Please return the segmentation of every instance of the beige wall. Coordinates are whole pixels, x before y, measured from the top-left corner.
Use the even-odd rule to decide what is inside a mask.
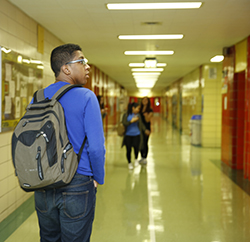
[[[49,63],[49,58],[51,50],[56,46],[62,44],[62,42],[45,29],[44,32],[44,54],[37,53],[37,23],[7,1],[5,0],[0,0],[0,45],[32,58],[43,61],[45,66],[44,71],[43,85],[44,87],[55,81]],[[15,176],[11,158],[11,138],[12,132],[8,132],[4,133],[0,133],[0,152],[1,156],[0,163],[0,222],[4,219],[26,200],[26,199],[30,197],[32,193],[23,192],[19,187],[17,180]]]
[[[221,107],[222,103],[222,99],[221,90],[222,86],[221,82],[222,78],[222,64],[220,63],[205,65],[202,68],[202,87],[203,85],[202,91],[204,98],[204,103],[202,123],[202,147],[221,147],[221,137],[222,109]],[[213,68],[212,73],[210,72]]]
[[[222,63],[211,63],[197,68],[176,82],[170,85],[164,93],[163,92],[162,98],[167,105],[165,103],[163,109],[161,110],[163,117],[167,117],[167,119],[171,124],[176,113],[176,128],[179,129],[182,127],[182,133],[186,135],[190,135],[190,129],[189,124],[190,120],[193,115],[202,115],[202,123],[201,134],[202,140],[201,142],[203,147],[221,147],[221,107],[222,103],[221,98]],[[182,110],[180,110],[180,103],[179,99],[181,94],[182,96]],[[177,102],[176,106],[174,109],[173,99],[174,95]],[[180,115],[182,115],[182,125],[180,123]],[[168,115],[166,115],[166,110],[168,110]]]
[[[182,78],[182,84],[181,82],[182,90],[182,130],[184,134],[190,134],[189,122],[192,116],[195,115],[200,115],[201,113],[202,99],[201,93],[200,72],[200,68],[198,68],[193,71]]]

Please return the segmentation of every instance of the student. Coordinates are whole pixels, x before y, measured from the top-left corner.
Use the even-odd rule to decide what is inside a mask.
[[[107,113],[107,108],[105,108],[104,104],[104,100],[103,96],[99,95],[97,95],[97,97],[100,107],[102,118],[103,119],[106,117]]]
[[[134,103],[130,103],[129,102],[127,111],[128,112],[123,115],[122,122],[126,129],[122,144],[122,148],[125,144],[126,148],[126,155],[128,163],[128,167],[130,170],[133,169],[133,165],[131,161],[131,155],[132,147],[134,148],[134,152],[135,158],[134,166],[138,166],[139,162],[137,158],[138,158],[138,156],[139,150],[143,149],[143,134],[145,133],[149,134],[149,129],[148,131],[144,125],[143,125],[141,117],[139,113],[140,109],[140,107],[138,103],[132,102]]]
[[[104,183],[104,169],[105,155],[104,138],[102,122],[99,105],[96,97],[94,93],[88,89],[79,87],[80,88],[74,88],[67,92],[59,101],[64,109],[65,117],[69,140],[71,143],[75,152],[78,153],[85,136],[87,136],[87,140],[80,158],[79,165],[75,175],[70,184],[60,188],[35,191],[35,205],[39,221],[41,241],[52,242],[66,241],[79,242],[89,242],[91,234],[94,217],[97,185]],[[80,46],[72,44],[66,44],[55,48],[51,54],[51,67],[55,75],[56,82],[44,89],[45,97],[51,98],[58,89],[64,85],[69,84],[76,84],[85,85],[89,76],[89,67]]]
[[[138,162],[141,164],[146,165],[147,163],[148,148],[148,144],[149,136],[151,132],[151,119],[153,115],[153,111],[151,107],[150,99],[148,97],[144,97],[141,102],[140,112],[142,119],[142,121],[146,128],[150,132],[147,134],[143,133],[143,149],[140,150],[141,155],[142,159]]]

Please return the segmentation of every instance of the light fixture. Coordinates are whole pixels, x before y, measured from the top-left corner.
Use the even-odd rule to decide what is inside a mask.
[[[44,65],[42,64],[44,63],[39,60],[30,60],[30,63],[35,64],[41,64]]]
[[[157,67],[164,67],[168,65],[165,63],[157,63]]]
[[[141,97],[148,96],[151,90],[152,89],[148,89],[142,88],[144,89],[139,88],[139,92]]]
[[[161,72],[165,69],[161,68],[134,68],[133,67],[132,72]]]
[[[22,59],[23,59],[21,55],[18,55],[17,60],[18,63],[22,63]]]
[[[155,58],[146,58],[144,61],[144,67],[147,68],[156,68],[157,66],[157,59]]]
[[[129,63],[129,67],[143,67],[146,65],[143,63]],[[165,63],[157,63],[157,67],[164,67],[168,65]]]
[[[154,83],[155,84],[141,83],[136,83],[136,86],[139,88],[151,88],[156,84]]]
[[[37,65],[37,69],[44,69],[44,66],[42,65]]]
[[[214,56],[214,57],[210,59],[210,62],[220,62],[224,60],[224,56],[222,55],[218,55]]]
[[[136,72],[138,73],[132,73],[133,76],[158,76],[162,73],[158,72],[154,72],[144,73],[140,73]]]
[[[152,76],[146,77],[148,76],[143,77],[139,76],[137,77],[136,75],[134,78],[136,82],[149,81],[157,81],[158,77],[159,76],[154,76],[150,77]]]
[[[124,54],[127,55],[173,55],[174,53],[174,51],[165,50],[163,51],[125,51]]]
[[[201,7],[202,3],[203,2],[167,2],[163,3],[110,3],[106,5],[109,10],[136,10],[155,9],[196,9]]]
[[[153,80],[151,80],[143,79],[145,80],[141,79],[140,80],[136,80],[134,81],[138,84],[148,83],[146,84],[154,85],[156,83],[157,79]]]
[[[122,40],[154,40],[177,39],[181,39],[183,38],[183,34],[165,34],[163,35],[119,35],[118,38]]]
[[[11,52],[11,49],[7,49],[4,47],[0,47],[1,50],[7,54]]]
[[[30,64],[30,60],[26,59],[23,59],[22,61],[23,63]]]
[[[148,96],[149,92],[150,94],[151,89],[143,88],[139,88],[139,93],[140,91],[141,96]]]
[[[136,81],[136,86],[140,88],[151,88],[155,85],[156,81],[149,81],[146,80],[142,81]]]
[[[129,63],[129,67],[144,67],[144,63]]]

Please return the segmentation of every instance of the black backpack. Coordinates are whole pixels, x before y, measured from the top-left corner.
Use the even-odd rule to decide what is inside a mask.
[[[34,93],[33,102],[27,106],[26,112],[17,125],[12,136],[12,158],[15,169],[15,174],[17,175],[21,188],[26,191],[30,191],[60,187],[70,183],[77,169],[78,165],[87,137],[85,136],[78,155],[74,151],[72,145],[69,141],[66,126],[64,112],[63,108],[58,100],[68,91],[73,88],[83,86],[77,85],[63,85],[54,95],[51,99],[44,98],[44,88]]]

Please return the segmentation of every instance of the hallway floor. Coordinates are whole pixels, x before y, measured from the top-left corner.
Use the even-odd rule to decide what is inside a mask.
[[[154,117],[152,123],[153,131],[149,140],[149,146],[148,165],[137,167],[129,172],[125,156],[125,147],[121,149],[121,137],[117,136],[115,132],[110,132],[107,140],[106,171],[105,185],[98,187],[96,213],[91,242],[212,242],[250,242],[250,196],[223,171],[220,160],[220,149],[204,148],[191,146],[189,137],[180,134],[159,117]],[[7,226],[1,231],[0,223],[0,241],[15,242],[35,242],[40,240],[36,215],[32,207],[32,212],[26,220],[20,224],[14,232],[10,232],[11,228]],[[34,206],[32,199],[28,206]],[[17,221],[19,214],[15,214]]]

